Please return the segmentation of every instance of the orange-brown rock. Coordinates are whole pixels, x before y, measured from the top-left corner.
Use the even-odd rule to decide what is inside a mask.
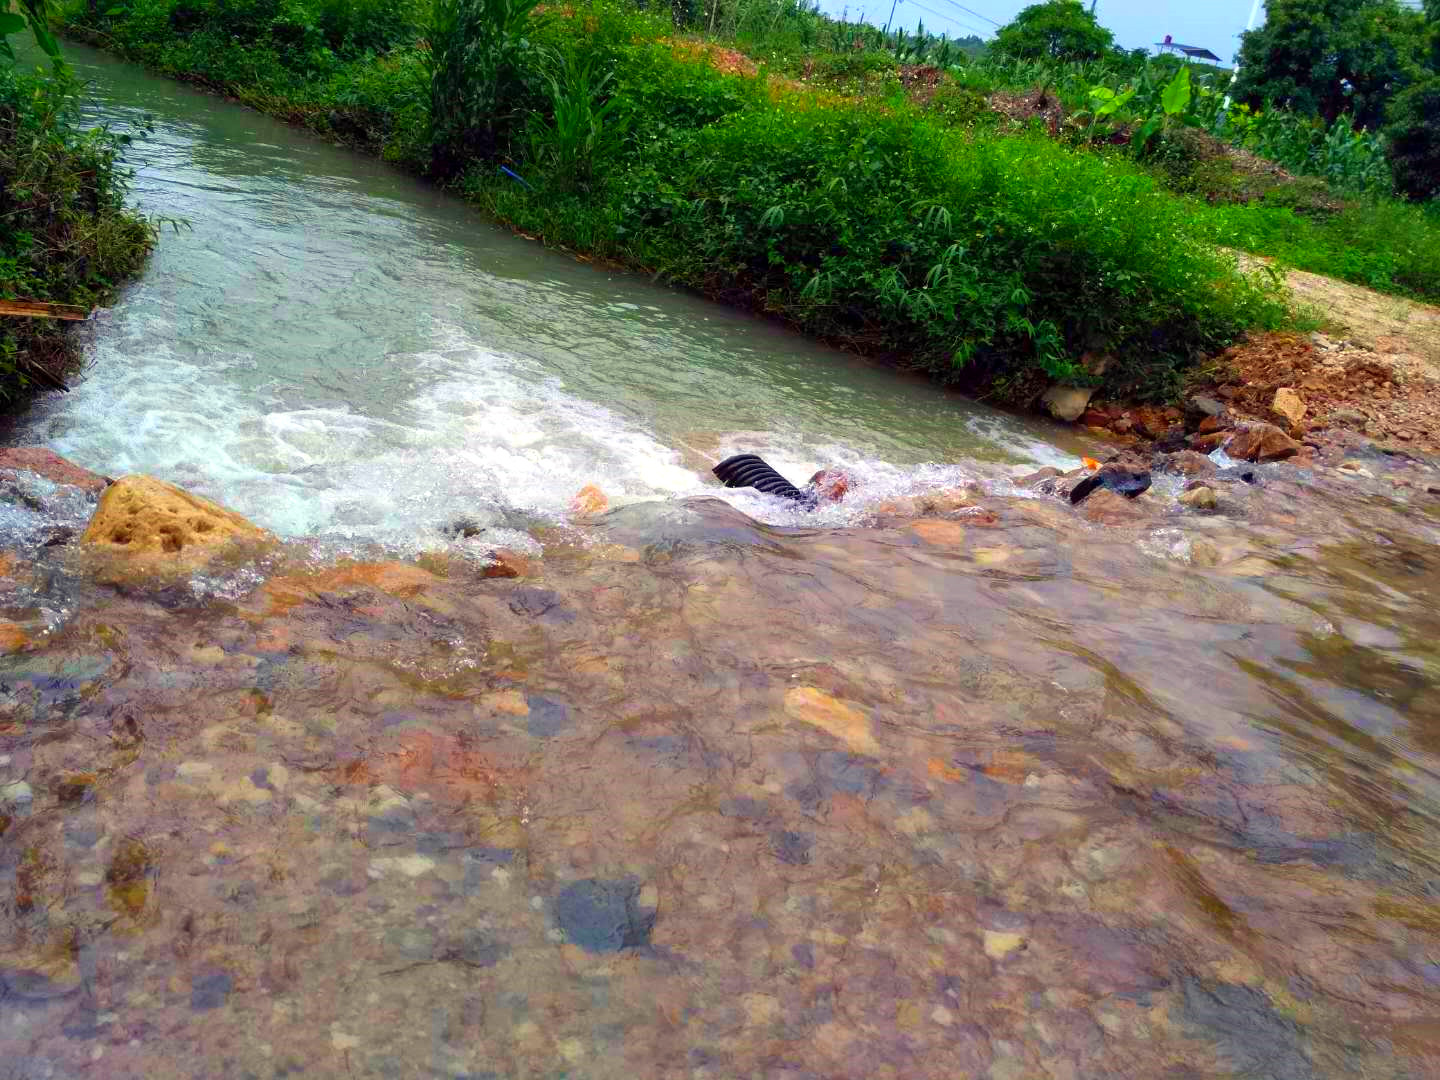
[[[969,492],[963,489],[955,488],[927,493],[917,498],[917,504],[921,512],[928,515],[942,516],[964,511],[974,508],[974,500]]]
[[[911,523],[909,528],[928,544],[945,547],[956,547],[963,544],[965,531],[963,526],[956,522],[944,520],[923,519]]]
[[[109,480],[78,465],[43,447],[15,447],[0,449],[0,470],[25,471],[36,473],[55,483],[77,487],[92,492],[100,492],[109,484]]]
[[[851,485],[850,476],[839,469],[827,468],[816,472],[809,480],[808,485],[816,494],[821,501],[840,502],[848,492]]]
[[[804,686],[790,688],[785,695],[785,712],[790,718],[823,730],[846,743],[852,752],[859,754],[877,754],[879,748],[872,732],[868,715],[858,706],[842,701],[815,687]]]
[[[1164,464],[1163,471],[1191,477],[1215,475],[1218,467],[1205,455],[1193,450],[1182,450],[1170,456]]]
[[[1209,434],[1225,430],[1227,425],[1219,416],[1206,416],[1198,423],[1197,432],[1202,435]]]
[[[1208,454],[1226,445],[1231,438],[1231,433],[1227,431],[1215,431],[1195,436],[1191,441],[1191,448],[1200,454]]]
[[[515,578],[527,576],[533,573],[533,567],[530,559],[507,549],[502,549],[491,553],[490,557],[492,561],[483,568],[482,576],[486,578]]]
[[[1305,401],[1294,388],[1283,387],[1276,390],[1270,407],[1272,414],[1288,428],[1292,430],[1298,426],[1306,414],[1307,408]]]
[[[1277,427],[1271,424],[1257,423],[1237,432],[1227,447],[1227,453],[1233,458],[1255,462],[1279,461],[1295,456],[1301,450],[1301,445]]]
[[[589,516],[601,513],[608,509],[608,498],[601,489],[594,485],[587,485],[579,490],[571,502],[571,512],[579,516]]]
[[[324,594],[339,594],[367,589],[410,601],[441,582],[440,578],[426,570],[411,564],[395,562],[353,562],[340,565],[319,573],[271,578],[261,590],[268,602],[266,614],[272,615],[285,613]]]
[[[0,655],[6,655],[23,650],[30,642],[28,635],[16,624],[7,620],[0,620]]]
[[[231,542],[268,540],[270,534],[231,510],[158,479],[140,474],[120,478],[107,488],[81,539],[82,543],[117,554],[149,556],[189,564],[204,560]]]

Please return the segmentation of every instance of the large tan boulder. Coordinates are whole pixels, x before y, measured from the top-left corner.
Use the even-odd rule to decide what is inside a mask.
[[[1302,396],[1294,388],[1278,388],[1275,393],[1271,406],[1271,413],[1293,432],[1298,426],[1306,414],[1307,406]]]
[[[186,564],[205,560],[232,541],[265,541],[271,535],[233,511],[163,481],[144,475],[128,475],[117,480],[106,489],[81,539],[84,544],[116,554],[149,556]]]

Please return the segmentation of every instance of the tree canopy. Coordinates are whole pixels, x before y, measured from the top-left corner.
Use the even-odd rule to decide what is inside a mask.
[[[998,30],[992,50],[1014,58],[1068,61],[1096,60],[1109,53],[1114,47],[1113,37],[1078,0],[1050,0],[1024,8],[1012,22]]]
[[[1431,39],[1424,14],[1402,7],[1396,0],[1269,0],[1265,25],[1243,35],[1236,97],[1260,109],[1275,106],[1322,117],[1328,124],[1344,113],[1352,115],[1357,126],[1375,129],[1384,121],[1387,105],[1396,94],[1425,76]],[[1430,0],[1429,10],[1434,12],[1440,3]]]

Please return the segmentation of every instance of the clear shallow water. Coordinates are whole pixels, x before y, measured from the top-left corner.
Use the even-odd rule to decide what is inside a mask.
[[[110,473],[142,467],[190,484],[298,539],[192,587],[108,575],[79,545],[41,546],[45,529],[84,522],[88,506],[37,481],[0,494],[0,1076],[33,1077],[894,1077],[1083,1080],[1093,1077],[1429,1080],[1440,1059],[1440,500],[1387,482],[1383,456],[1365,459],[1378,479],[1261,466],[1259,487],[1223,487],[1217,514],[1184,513],[1163,476],[1132,517],[1107,526],[1003,482],[1016,458],[1066,455],[1020,425],[706,307],[546,256],[372,165],[117,65],[93,60],[107,111],[140,99],[190,119],[161,123],[143,188],[153,207],[194,190],[196,231],[166,240],[151,271],[99,330],[90,380],[29,418],[24,432]],[[705,453],[753,444],[790,466],[852,461],[872,494],[791,528],[773,503],[698,499]],[[542,554],[521,578],[497,580],[427,537],[440,520],[489,508]],[[559,529],[574,488],[597,479],[630,504]],[[977,476],[983,515],[949,501],[880,500]],[[388,260],[424,318],[377,314]],[[393,554],[435,548],[408,562],[336,560],[358,536]],[[417,234],[446,256],[397,258],[401,238]]]
[[[1001,415],[708,303],[589,267],[490,226],[461,204],[358,155],[330,147],[274,121],[77,48],[77,63],[94,88],[94,114],[136,134],[137,198],[145,211],[189,222],[178,234],[167,231],[148,272],[96,329],[92,368],[72,394],[45,404],[13,438],[39,442],[105,472],[146,471],[216,496],[276,531],[412,543],[446,512],[480,514],[502,505],[562,517],[576,489],[593,482],[620,501],[705,491],[708,460],[734,449],[760,449],[800,482],[823,463],[841,462],[893,488],[906,486],[905,470],[922,463],[1058,461],[1052,429]]]

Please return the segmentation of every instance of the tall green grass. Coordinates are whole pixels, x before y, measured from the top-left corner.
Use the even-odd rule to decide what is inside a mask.
[[[1305,215],[1285,206],[1217,206],[1198,211],[1197,218],[1216,243],[1275,258],[1292,267],[1348,281],[1380,291],[1431,301],[1440,300],[1440,212],[1391,200],[1359,202],[1333,214]]]

